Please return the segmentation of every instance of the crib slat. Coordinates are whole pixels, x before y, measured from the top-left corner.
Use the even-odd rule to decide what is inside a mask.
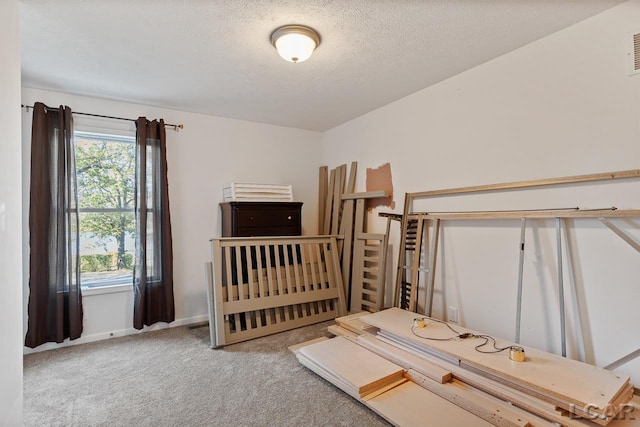
[[[272,246],[265,246],[266,253],[266,257],[267,269],[266,273],[268,288],[268,296],[272,296],[277,294],[277,289],[276,284],[273,279],[273,272],[274,274],[272,262],[271,251]]]
[[[238,289],[238,299],[243,301],[244,297],[244,292],[242,288],[241,283],[243,283],[242,276],[242,250],[240,246],[234,248],[235,252],[236,267],[235,276],[235,283],[237,283]]]
[[[268,293],[266,290],[263,275],[262,249],[265,247],[259,244],[259,246],[255,246],[256,254],[255,258],[257,259],[257,276],[259,288],[259,293],[258,297],[264,297],[268,295]]]
[[[296,288],[296,292],[303,292],[303,284],[301,280],[299,272],[300,266],[300,262],[299,262],[297,250],[298,245],[290,245],[292,256],[293,266],[292,264],[294,275],[295,281],[294,281]]]

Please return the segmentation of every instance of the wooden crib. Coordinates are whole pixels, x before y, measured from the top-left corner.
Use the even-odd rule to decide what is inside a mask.
[[[339,264],[337,236],[296,236],[290,237],[212,238],[212,262],[206,263],[211,348],[218,347],[332,319],[347,314],[344,292]]]

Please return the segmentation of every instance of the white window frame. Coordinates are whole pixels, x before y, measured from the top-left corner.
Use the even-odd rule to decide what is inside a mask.
[[[110,129],[101,129],[101,132],[95,132],[75,129],[74,132],[74,138],[81,138],[107,140],[109,141],[135,144],[135,131],[131,131],[127,132],[119,129],[113,129],[114,133],[108,133]],[[87,296],[123,292],[129,292],[133,291],[133,287],[132,280],[126,282],[109,284],[108,285],[87,287],[80,283],[83,296]],[[115,208],[79,208],[79,213],[84,213],[93,212],[97,213],[106,212],[134,212],[133,208],[124,210]]]

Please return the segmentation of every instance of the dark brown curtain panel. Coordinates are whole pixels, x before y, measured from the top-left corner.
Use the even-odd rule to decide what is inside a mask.
[[[173,260],[167,177],[166,140],[164,120],[149,121],[142,116],[136,122],[136,190],[135,203],[136,229],[134,283],[134,327],[141,330],[144,325],[151,325],[157,322],[171,322],[175,320],[173,289]]]
[[[30,245],[28,323],[25,345],[32,348],[47,342],[63,342],[66,338],[75,339],[80,338],[83,328],[83,313],[80,283],[79,242],[79,229],[72,113],[69,107],[50,108],[41,103],[35,103],[33,113],[31,157],[30,207],[29,211]]]

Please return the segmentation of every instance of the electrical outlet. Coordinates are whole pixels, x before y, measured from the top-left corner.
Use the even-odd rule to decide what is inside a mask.
[[[448,321],[452,323],[458,323],[459,320],[458,315],[458,308],[453,306],[449,306],[448,309]]]

